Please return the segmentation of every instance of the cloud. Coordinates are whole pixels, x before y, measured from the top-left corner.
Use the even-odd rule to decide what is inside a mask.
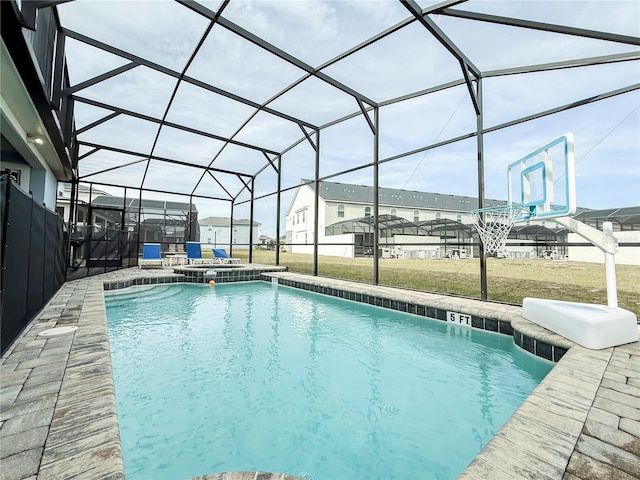
[[[315,67],[365,40],[407,16],[406,9],[395,2],[324,1],[320,0],[300,1],[259,1],[231,2],[225,11],[224,16],[262,37],[267,41]]]
[[[78,96],[90,99],[160,119],[163,117],[168,102],[175,86],[176,80],[149,68],[139,66],[77,92]]]
[[[638,204],[640,141],[640,115],[631,113],[640,103],[640,94],[635,92],[485,135],[484,146],[486,197],[506,198],[506,165],[569,130],[575,133],[579,203],[585,206],[615,206]],[[231,1],[222,15],[314,67],[411,15],[398,1]],[[179,71],[183,68],[209,22],[177,2],[92,2],[69,2],[58,6],[62,25]],[[414,24],[326,69],[327,74],[378,101],[424,89],[462,76],[460,66],[420,24]],[[484,80],[485,128],[640,81],[638,61]],[[638,50],[635,46],[445,17],[433,16],[440,27],[482,71],[494,69]],[[218,25],[213,28],[187,74],[260,103],[305,74],[301,71]],[[380,158],[395,155],[476,130],[476,117],[465,85],[435,94],[383,107],[380,111]],[[477,165],[476,138],[381,165],[381,186],[470,195],[477,193]],[[570,26],[639,36],[639,2],[499,2],[468,2],[455,8],[546,22],[561,21]],[[168,121],[230,138],[256,110],[183,81],[169,110]],[[163,115],[177,80],[139,66],[78,94],[158,117]],[[316,78],[310,78],[268,106],[318,125],[360,110],[353,97]],[[361,116],[321,131],[321,176],[373,161],[372,133]],[[120,116],[85,133],[79,138],[148,153],[158,130],[155,124]],[[205,165],[220,151],[222,142],[164,127],[156,147],[156,154]],[[303,136],[298,126],[266,113],[259,113],[236,138],[263,147],[281,151]],[[77,83],[127,62],[69,39],[68,48],[70,76]],[[315,175],[315,153],[306,140],[283,156],[283,189]],[[162,189],[190,192],[202,171],[184,171],[160,161],[148,182]],[[216,159],[213,166],[253,174],[267,162],[262,153],[230,145]],[[108,112],[78,104],[77,125],[90,123]],[[372,184],[372,168],[333,178],[337,181]],[[127,160],[123,157],[97,156],[80,166],[96,169]],[[256,181],[262,194],[275,185],[274,172],[269,168]],[[123,170],[104,176],[114,183],[138,177]],[[234,194],[243,188],[237,177],[219,176]],[[208,176],[198,189],[204,194],[217,191],[217,184]],[[275,220],[260,219],[268,230]],[[255,211],[271,216],[267,207]],[[220,2],[206,3],[214,10]]]
[[[451,81],[461,79],[463,75],[460,65],[445,49],[421,24],[413,23],[394,34],[348,57],[324,70],[327,74],[332,76],[378,102],[384,101]]]
[[[184,82],[181,83],[167,116],[167,120],[185,126],[226,137],[231,137],[239,127],[256,109],[196,86]]]
[[[183,68],[205,29],[208,23],[204,18],[174,2],[162,0],[117,1],[98,0],[83,2],[72,2],[57,6],[62,25],[75,31],[90,36],[110,45],[179,71]]]
[[[295,142],[302,134],[300,127],[296,124],[289,121],[262,111],[255,116],[250,121],[235,138],[236,140],[259,145],[269,145],[274,151],[281,151]],[[267,163],[263,161],[262,164]]]

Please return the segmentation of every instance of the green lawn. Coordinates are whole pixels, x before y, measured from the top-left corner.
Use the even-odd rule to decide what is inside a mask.
[[[602,304],[606,304],[605,269],[603,264],[535,259],[531,260],[508,260],[489,258],[487,262],[488,276],[488,297],[492,300],[520,304],[525,296]],[[479,260],[414,260],[380,259],[380,284],[433,292],[445,293],[480,298]],[[318,269],[321,276],[372,283],[372,259],[320,256]],[[619,306],[633,312],[640,317],[640,266],[616,265]],[[280,265],[288,267],[290,271],[311,274],[313,270],[313,257],[309,255],[280,252]],[[275,264],[275,251],[253,250],[253,263]],[[234,250],[233,256],[248,261],[248,251]]]

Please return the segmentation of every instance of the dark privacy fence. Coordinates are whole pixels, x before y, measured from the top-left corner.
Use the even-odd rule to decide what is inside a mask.
[[[29,322],[58,290],[65,280],[67,249],[67,235],[61,218],[34,200],[17,186],[7,175],[1,175],[1,186],[2,243],[1,248],[2,267],[0,281],[1,318],[0,322],[1,344],[2,354]]]

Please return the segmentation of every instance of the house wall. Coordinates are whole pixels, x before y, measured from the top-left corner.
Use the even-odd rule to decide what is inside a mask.
[[[50,210],[55,211],[56,200],[57,198],[57,184],[58,182],[53,173],[47,170],[31,169],[30,188],[35,198],[42,202]]]
[[[9,169],[20,172],[20,178],[19,185],[25,192],[31,192],[35,200],[45,205],[50,211],[55,211],[57,195],[57,180],[53,173],[44,169],[37,169],[33,168],[18,154],[3,154],[1,170]]]
[[[199,224],[200,242],[211,248],[220,248],[229,249],[231,245],[231,231],[229,225],[206,225]],[[233,249],[240,250],[248,250],[250,227],[248,224],[241,224],[239,225],[234,225],[233,240]],[[254,245],[258,244],[261,233],[261,228],[258,224],[253,227],[253,241]]]
[[[287,237],[291,242],[291,247],[290,251],[294,253],[313,253],[314,203],[314,192],[310,187],[305,185],[299,188],[293,201],[286,218],[286,227]],[[319,211],[324,212],[324,205],[319,205]],[[323,232],[324,228],[319,226],[319,232]],[[322,212],[320,218],[320,223],[322,223]],[[319,203],[322,204],[322,198]]]
[[[324,245],[320,244],[318,248],[319,255],[337,256],[350,258],[354,258],[354,242],[355,244],[354,234],[343,234],[339,235],[324,236],[319,242],[336,243],[345,243],[349,245]],[[311,253],[313,253],[313,244],[311,247]]]
[[[88,190],[82,189],[78,190],[78,205],[75,212],[78,226],[85,225],[88,221],[88,205],[90,201],[100,196],[109,195],[108,193],[98,189],[99,188],[91,188],[91,198]],[[65,183],[62,192],[62,197],[59,191],[56,200],[57,207],[63,209],[63,218],[65,222],[69,222],[71,191],[71,186]]]
[[[568,249],[569,260],[574,261],[580,261],[594,263],[604,263],[604,253],[598,248],[594,246],[574,247],[569,246]],[[616,264],[627,265],[640,265],[640,247],[619,247],[615,257]],[[619,243],[630,242],[640,242],[640,231],[618,231],[620,232],[613,232]],[[583,237],[571,232],[568,236],[568,242],[586,242]]]

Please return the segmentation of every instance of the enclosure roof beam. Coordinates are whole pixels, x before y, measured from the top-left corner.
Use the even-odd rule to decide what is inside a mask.
[[[441,2],[422,9],[422,15],[426,15],[430,13],[439,13],[440,10],[447,8],[452,7],[459,4],[465,3],[469,0],[445,0]]]
[[[264,168],[268,168],[266,167],[270,164],[276,173],[279,173],[278,170],[277,166],[274,164],[273,159],[270,158],[267,154],[263,152],[263,154],[269,163],[265,165],[264,164]],[[257,176],[257,174],[253,175],[256,176]]]
[[[116,117],[121,114],[118,112],[114,112],[109,114],[77,130],[74,130],[73,135],[77,136],[99,125]]]
[[[134,165],[140,163],[145,162],[149,159],[145,158],[137,160],[120,165],[115,166],[111,167],[105,169],[90,173],[81,177],[78,177],[79,180],[89,177],[102,174],[122,168]]]
[[[334,87],[356,98],[373,106],[377,103],[371,99],[307,64],[296,57],[284,51],[227,19],[220,16],[217,23],[221,26],[283,60],[312,75]],[[180,3],[207,18],[212,18],[215,14],[214,12],[193,0],[176,0]]]
[[[559,107],[541,112],[488,128],[483,129],[482,133],[488,133],[546,116],[575,108],[623,94],[631,92],[635,90],[640,90],[640,83],[638,83],[599,95],[587,98]],[[475,137],[478,134],[475,131],[449,139],[379,160],[379,164],[385,163],[402,158],[431,150],[437,148]],[[320,178],[321,181],[340,176],[373,166],[373,161],[365,164],[334,173]],[[305,139],[300,139],[297,144],[301,143]],[[300,185],[298,185],[290,188],[296,188]]]
[[[414,17],[463,65],[463,68],[467,66],[469,70],[476,78],[480,78],[482,72],[473,63],[441,29],[437,25],[429,16],[423,15],[420,6],[413,0],[400,0],[401,2]]]
[[[346,58],[351,55],[380,40],[408,25],[416,21],[416,18],[408,18],[397,23],[378,34],[342,53],[320,65],[317,69],[318,71],[328,67]]]
[[[167,194],[174,195],[191,196],[197,198],[212,200],[225,201],[232,201],[227,198],[217,197],[184,193],[179,193],[174,191],[170,191],[155,189],[148,188],[144,187],[126,186],[115,184],[102,182],[92,181],[88,181],[85,183],[90,183],[96,185],[115,187],[122,188],[129,188],[147,192]]]
[[[407,26],[416,21],[416,17],[410,17],[401,21],[379,33],[320,65],[316,70],[322,70],[340,61],[374,43]],[[423,9],[422,10],[422,15],[426,15],[433,12],[437,12],[442,9],[462,3],[466,2],[468,0],[447,0]]]
[[[308,132],[303,128],[305,127],[300,126],[300,128],[302,131],[304,135],[303,141],[305,137],[309,143],[314,151],[317,151],[317,147],[313,140],[310,136]]]
[[[85,158],[101,150],[101,147],[96,147],[91,150],[82,155],[81,155],[77,158],[77,162],[78,162],[84,158]]]
[[[361,112],[366,120],[370,129],[371,129],[373,135],[376,135],[377,131],[377,126],[374,125],[372,121],[364,104],[358,99],[356,99],[356,100],[361,111]]]
[[[35,3],[35,8],[39,9],[43,8],[52,7],[60,4],[67,3],[72,1],[74,0],[45,0],[35,1],[31,0]]]
[[[301,123],[311,128],[315,128],[315,126],[309,123],[273,109],[266,107],[262,107],[260,104],[204,82],[180,73],[171,69],[132,54],[82,34],[66,28],[61,28],[61,32],[71,38],[121,57],[177,79],[182,78],[183,81],[246,105],[263,110],[266,112],[292,122]]]
[[[70,87],[66,88],[62,91],[62,96],[67,96],[85,88],[87,88],[103,81],[125,72],[139,65],[138,63],[134,62],[129,63],[111,70],[102,74]]]
[[[251,184],[245,181],[244,179],[240,179],[244,185],[237,193],[233,198],[234,205],[238,198],[246,188],[249,192],[252,192]],[[254,176],[252,180],[255,178]],[[252,199],[248,200],[251,201],[251,200]]]
[[[575,102],[527,116],[505,123],[483,129],[481,133],[489,133],[516,125],[522,123],[585,105],[637,90],[640,90],[640,83],[639,83],[580,100]],[[386,158],[379,161],[379,163],[383,163],[412,155],[460,141],[477,136],[477,132],[473,132],[465,134],[443,141]]]
[[[154,154],[161,132],[181,83],[185,77],[186,73],[214,26],[220,14],[226,7],[230,0],[224,0],[217,14],[210,20],[208,25],[197,44],[194,48],[188,60],[179,75],[160,122],[148,157],[149,158],[141,182],[141,186],[143,186],[146,179],[150,164],[152,155]]]
[[[633,45],[640,46],[640,38],[636,37],[592,30],[520,19],[454,9],[446,8],[437,12],[447,16],[511,26],[564,34]]]
[[[415,92],[390,99],[379,103],[379,106],[382,107],[407,100],[412,99],[458,86],[465,84],[465,79],[460,79],[448,82]],[[324,128],[327,126],[325,124],[320,128]]]
[[[491,127],[483,129],[483,133],[489,133],[498,130],[543,117],[592,103],[619,95],[632,92],[636,90],[640,90],[640,82],[632,85],[614,90],[598,95],[590,97],[558,107],[543,111],[538,113],[523,117],[519,119],[504,123]]]
[[[382,107],[406,100],[419,97],[425,95],[465,84],[465,79],[460,79],[455,81],[449,82],[412,93],[384,101],[379,103],[379,107]],[[333,126],[356,117],[362,114],[362,111],[357,111],[327,123],[319,127],[320,130]],[[304,141],[306,137],[302,137],[281,152],[282,156]],[[367,107],[366,112],[373,110],[373,107]]]
[[[254,197],[254,201],[261,200],[259,199],[267,198],[271,196],[276,195],[276,192],[271,192],[273,193],[269,193]],[[284,193],[288,191],[294,190],[300,187],[300,184],[280,189],[280,193]],[[235,205],[243,205],[243,204],[251,202],[251,198],[246,200],[235,203]]]
[[[251,178],[252,174],[247,174],[235,171],[228,170],[200,165],[155,155],[151,155],[150,159],[178,165],[190,167],[205,170],[209,170],[221,173],[238,176],[238,175]],[[92,143],[93,142],[78,141],[78,144],[99,149],[120,153],[133,156],[144,157],[145,160],[149,158],[148,153],[137,152],[125,149]]]
[[[556,62],[541,64],[524,66],[488,71],[483,73],[483,78],[520,74],[572,68],[630,61],[640,60],[640,52],[628,52],[616,54],[578,59],[567,61]]]
[[[320,71],[358,51],[384,38],[417,20],[413,16],[401,21],[378,34],[339,55],[319,66],[315,71]],[[313,76],[313,73],[307,73],[263,103],[263,107],[274,101],[304,81]],[[435,5],[423,9],[422,14],[424,15],[442,8],[465,2],[466,0],[447,0]],[[390,101],[385,102],[388,104],[437,91],[443,88],[448,88],[447,83],[444,87],[436,87]],[[311,127],[315,130],[322,129],[358,116],[358,111],[320,127]],[[280,154],[284,154],[299,144],[306,138],[315,150],[315,146],[301,123],[299,125],[305,135],[302,139],[297,141]],[[234,138],[260,110],[258,109],[243,123],[231,137]],[[214,14],[204,6],[202,11],[206,13],[206,16]],[[254,175],[258,175],[267,168],[267,164],[258,170]],[[222,149],[212,160],[211,165],[222,151],[227,145],[225,144]],[[457,82],[453,86],[463,84],[464,80]],[[373,108],[368,106],[365,110],[369,111]],[[185,6],[190,7],[187,3]]]
[[[241,142],[214,134],[178,124],[165,121],[163,125],[205,137],[227,142],[246,148],[263,152],[271,153],[277,155],[279,152],[269,149]],[[118,107],[82,97],[72,95],[72,98],[76,101],[105,109],[121,114],[127,115],[154,123],[161,123],[160,119],[129,110]]]
[[[226,193],[230,200],[233,199],[233,196],[223,185],[211,172],[211,171],[207,169],[206,172],[220,187]]]

